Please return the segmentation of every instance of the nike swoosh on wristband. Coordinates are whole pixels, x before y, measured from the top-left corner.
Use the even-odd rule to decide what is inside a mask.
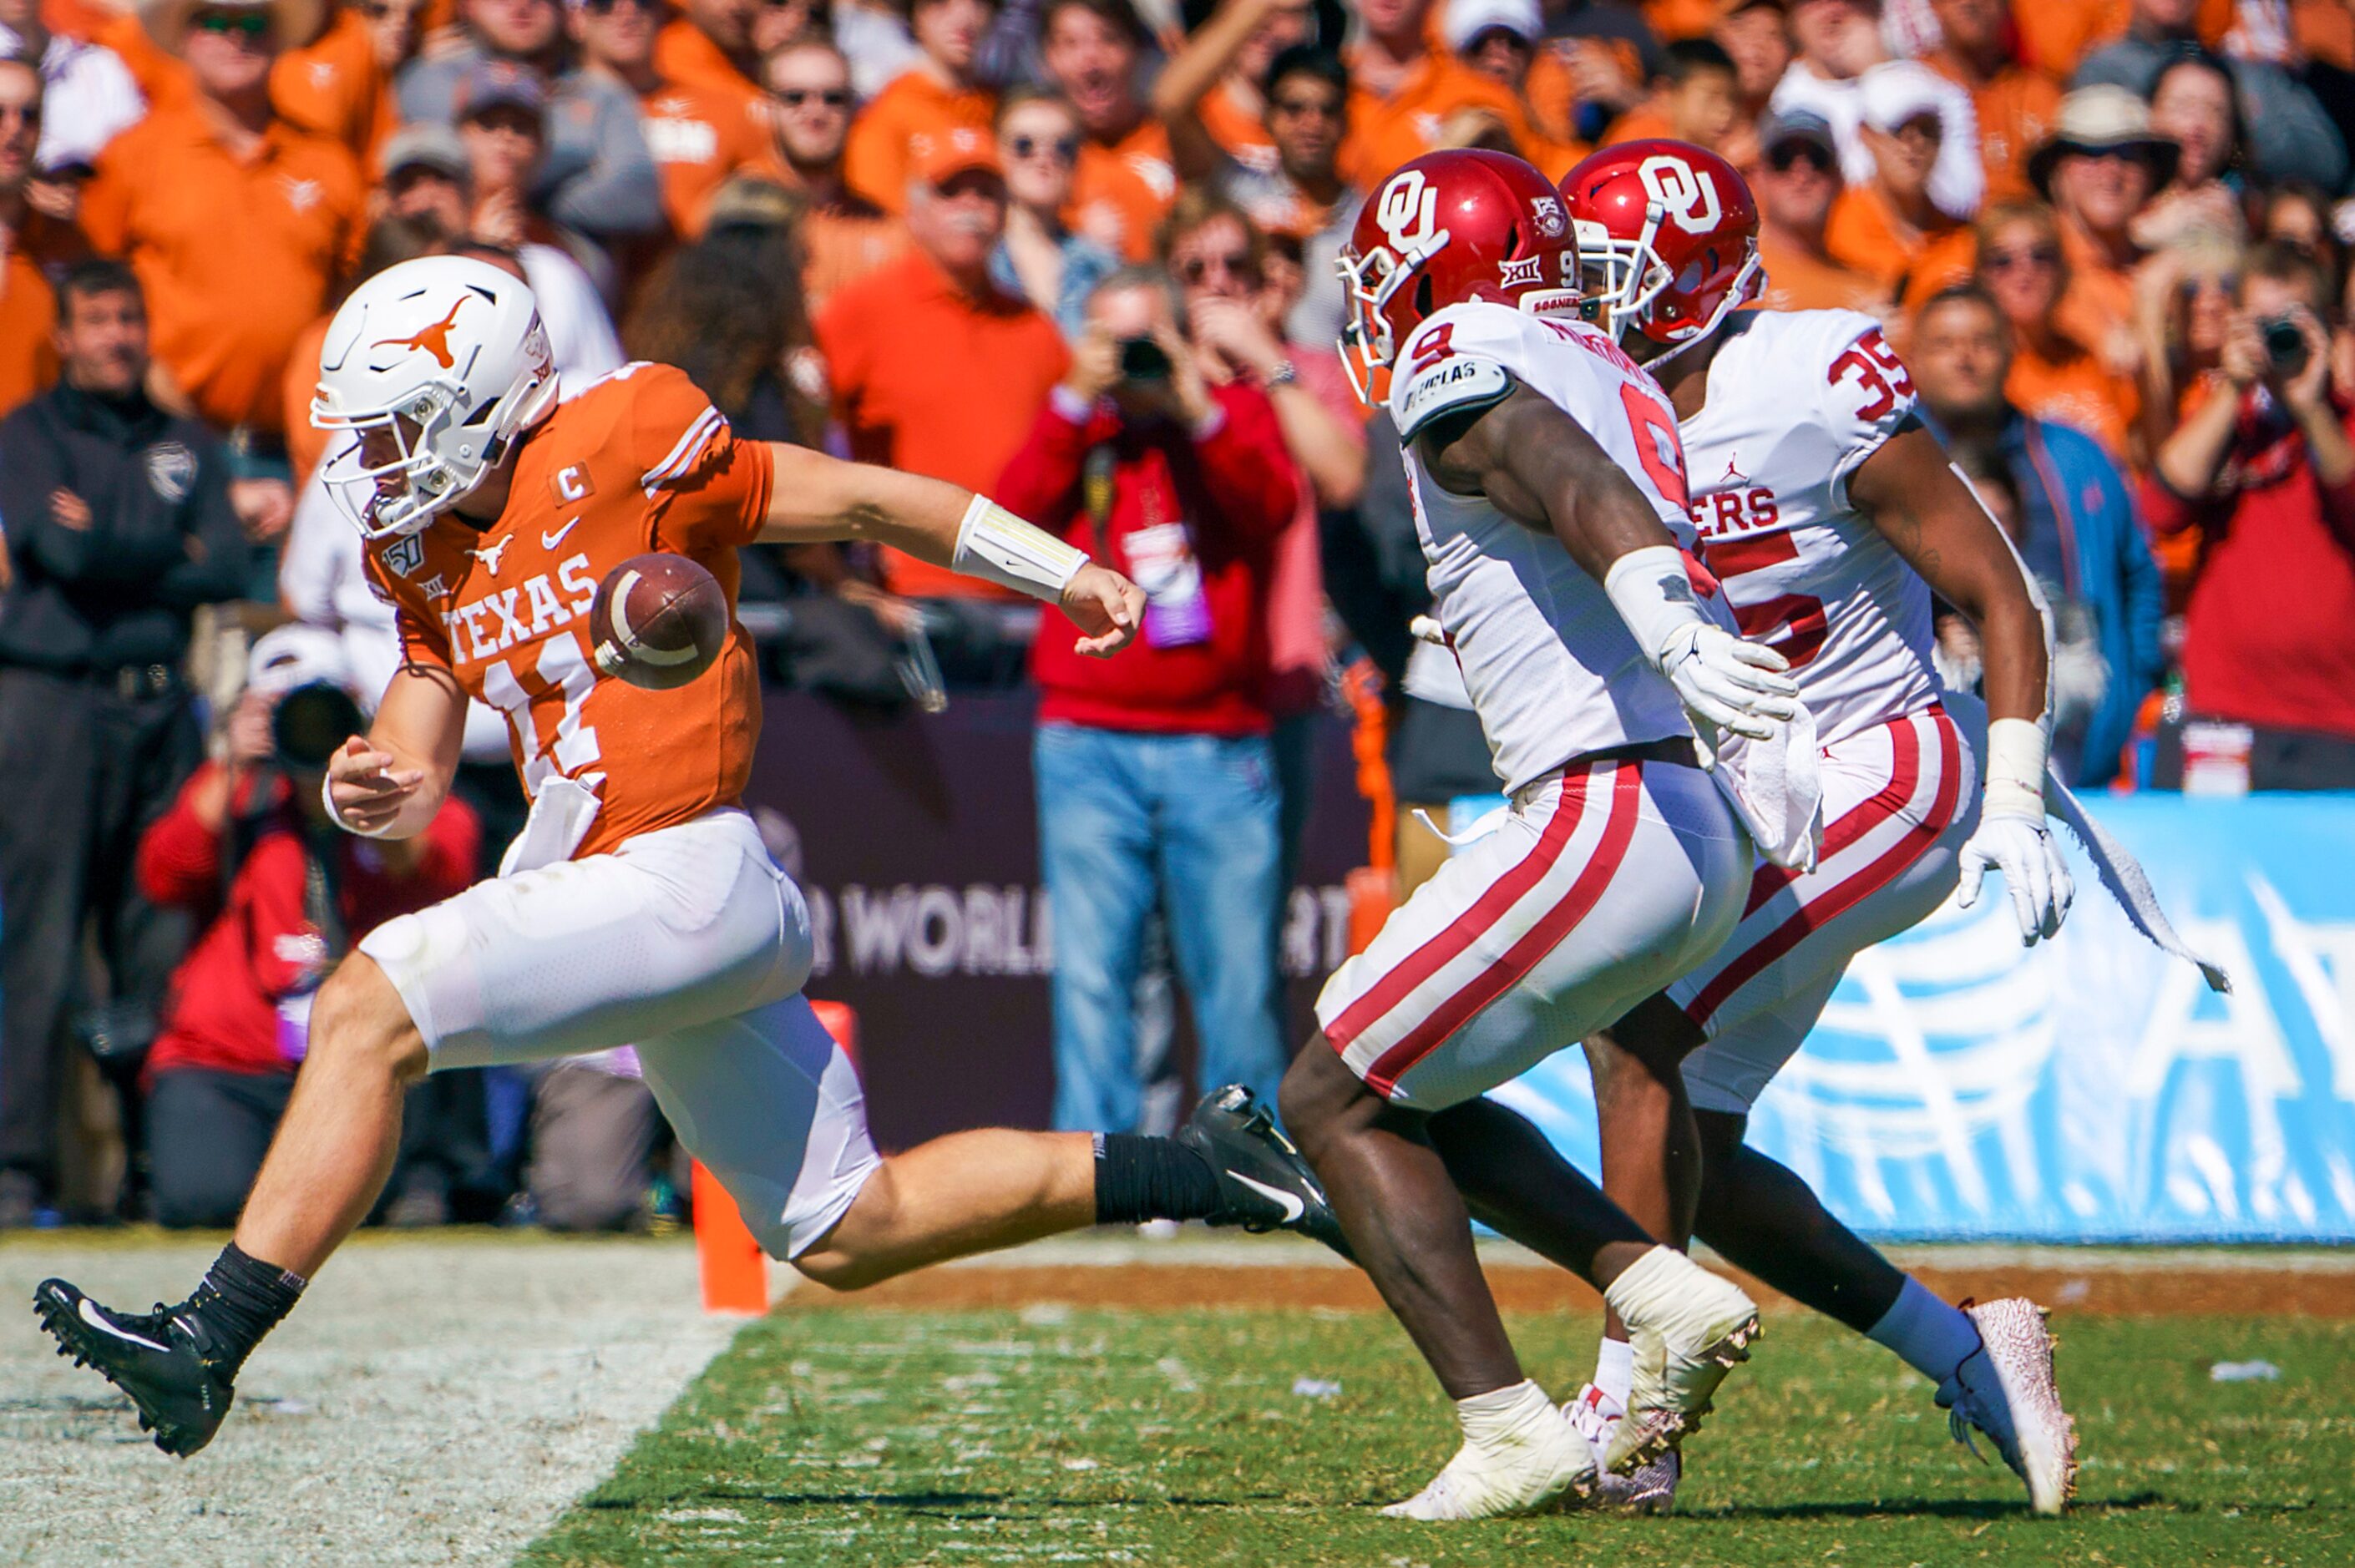
[[[88,1298],[83,1298],[78,1305],[78,1314],[85,1323],[120,1340],[166,1354],[170,1354],[170,1347],[126,1331],[111,1323],[93,1310],[92,1304]]]
[[[569,521],[560,528],[552,532],[543,531],[542,541],[544,549],[552,550],[559,546],[572,529],[577,525],[581,519],[577,517]]]
[[[1229,1169],[1227,1173],[1235,1181],[1278,1203],[1284,1211],[1284,1224],[1295,1223],[1305,1214],[1305,1202],[1299,1197]]]

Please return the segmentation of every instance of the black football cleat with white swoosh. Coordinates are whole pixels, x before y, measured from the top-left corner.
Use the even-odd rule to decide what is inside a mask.
[[[44,1327],[59,1343],[59,1352],[98,1371],[134,1402],[141,1424],[163,1452],[179,1457],[194,1455],[210,1441],[233,1402],[233,1372],[197,1314],[158,1305],[152,1312],[133,1315],[104,1308],[66,1281],[51,1277],[37,1287],[34,1304]]]
[[[1238,1225],[1255,1234],[1278,1229],[1293,1231],[1320,1242],[1346,1258],[1355,1260],[1319,1182],[1290,1140],[1276,1127],[1273,1117],[1246,1086],[1231,1084],[1205,1097],[1176,1135],[1176,1140],[1203,1159],[1215,1173],[1227,1211],[1208,1220],[1211,1225]]]

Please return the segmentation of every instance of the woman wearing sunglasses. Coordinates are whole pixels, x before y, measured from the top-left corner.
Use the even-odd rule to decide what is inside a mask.
[[[1071,202],[1082,136],[1078,117],[1067,101],[1052,93],[1025,89],[1010,92],[998,109],[996,130],[1004,162],[1008,201],[1005,236],[991,262],[991,274],[1000,286],[1024,298],[1056,322],[1067,339],[1076,342],[1085,330],[1086,301],[1097,285],[1119,268],[1120,260],[1109,249],[1064,226],[1061,215]]]

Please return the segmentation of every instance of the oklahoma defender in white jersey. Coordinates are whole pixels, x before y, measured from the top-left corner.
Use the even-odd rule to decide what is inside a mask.
[[[750,641],[733,620],[715,667],[677,690],[649,691],[600,673],[586,655],[586,618],[599,582],[627,558],[662,549],[702,562],[732,603],[741,544],[870,537],[1061,607],[1089,653],[1115,652],[1138,626],[1144,599],[1129,581],[965,490],[800,449],[743,440],[680,370],[635,365],[562,399],[530,290],[510,274],[470,259],[433,258],[389,269],[357,289],[329,324],[314,421],[357,438],[330,474],[368,542],[370,577],[399,608],[405,656],[365,735],[336,756],[322,784],[330,814],[349,832],[396,839],[423,831],[448,792],[470,696],[505,710],[533,811],[496,878],[368,933],[316,993],[307,1058],[232,1242],[187,1300],[149,1314],[112,1312],[60,1279],[38,1287],[35,1304],[53,1335],[132,1395],[160,1447],[183,1456],[205,1446],[229,1409],[238,1367],[373,1203],[392,1164],[405,1086],[432,1068],[539,1060],[631,1044],[680,1141],[718,1175],[763,1247],[816,1281],[847,1289],[940,1259],[1105,1221],[1187,1218],[1334,1233],[1316,1184],[1242,1090],[1209,1096],[1176,1139],[974,1129],[883,1158],[870,1142],[858,1075],[800,993],[813,957],[807,909],[740,804],[759,725]]]
[[[1556,192],[1533,167],[1500,154],[1449,151],[1404,164],[1365,206],[1342,261],[1354,316],[1346,349],[1369,371],[1392,370],[1388,403],[1400,429],[1438,620],[1454,649],[1514,809],[1505,826],[1428,881],[1330,980],[1317,1004],[1322,1037],[1299,1054],[1282,1090],[1286,1120],[1323,1181],[1356,1254],[1458,1405],[1465,1444],[1435,1480],[1391,1513],[1434,1520],[1526,1511],[1593,1484],[1593,1459],[1566,1417],[1521,1371],[1475,1259],[1465,1207],[1423,1130],[1432,1113],[1477,1096],[1606,1023],[1718,947],[1734,924],[1752,864],[1751,843],[1698,760],[1687,714],[1769,744],[1796,710],[1781,657],[1740,641],[1696,601],[1673,415],[1658,389],[1624,352],[1573,317],[1577,257]],[[1748,1298],[1615,1215],[1593,1226],[1582,1268],[1629,1320],[1650,1371],[1636,1399],[1661,1416],[1648,1437],[1669,1443],[1701,1409],[1757,1326]]]
[[[1961,884],[1967,905],[1988,865],[2003,871],[2025,943],[2053,934],[2070,904],[2070,880],[2044,822],[2046,633],[2024,570],[1915,415],[1912,381],[1874,321],[1851,312],[1733,313],[1757,292],[1756,213],[1742,178],[1722,158],[1680,143],[1640,142],[1606,149],[1570,172],[1562,185],[1599,318],[1658,376],[1678,408],[1703,560],[1723,587],[1743,631],[1785,653],[1818,728],[1827,822],[1818,864],[1806,873],[1762,866],[1725,945],[1609,1031],[1615,1051],[1595,1053],[1601,1121],[1670,1131],[1664,1144],[1690,1157],[1658,1168],[1616,1166],[1605,1150],[1604,1191],[1658,1236],[1700,1238],[1774,1285],[1889,1344],[1939,1384],[1938,1403],[1990,1436],[2042,1511],[2058,1510],[2071,1487],[2074,1437],[2052,1389],[2050,1340],[2030,1303],[1995,1300],[1965,1312],[1939,1301],[1838,1225],[1795,1175],[1742,1143],[1751,1103],[1808,1034],[1853,954],[1919,922]],[[1977,621],[1987,650],[1987,735],[1948,715],[1930,662],[1932,591]],[[1625,1348],[1607,1344],[1575,1415],[1600,1436],[1625,1404]],[[1485,1106],[1439,1133],[1493,1156],[1534,1131],[1500,1107]],[[1664,1507],[1677,1472],[1655,1466],[1626,1500]]]

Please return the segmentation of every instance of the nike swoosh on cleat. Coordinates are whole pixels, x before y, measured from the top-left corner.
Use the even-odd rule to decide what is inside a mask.
[[[542,535],[543,547],[551,551],[559,546],[572,529],[577,525],[581,519],[576,517],[553,532],[543,531]]]
[[[78,1303],[78,1313],[83,1322],[120,1340],[166,1354],[170,1354],[170,1347],[126,1331],[117,1327],[94,1311],[91,1300],[84,1298]]]
[[[1287,1224],[1296,1223],[1305,1213],[1305,1204],[1300,1197],[1233,1171],[1226,1172],[1235,1181],[1278,1203],[1284,1211],[1284,1219],[1280,1223]]]

